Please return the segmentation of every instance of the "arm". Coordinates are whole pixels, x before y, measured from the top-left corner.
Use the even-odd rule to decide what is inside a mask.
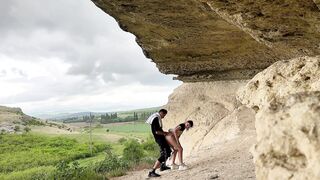
[[[158,118],[155,118],[152,123],[152,127],[154,130],[154,131],[157,135],[161,135],[165,136],[169,133],[168,132],[164,132],[162,128],[160,126]]]

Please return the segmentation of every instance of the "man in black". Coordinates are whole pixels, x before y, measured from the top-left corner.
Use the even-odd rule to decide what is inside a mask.
[[[163,170],[171,169],[165,165],[166,160],[170,157],[171,153],[171,149],[165,138],[165,136],[169,134],[169,132],[164,132],[162,128],[162,123],[161,119],[165,117],[167,113],[167,110],[163,109],[162,108],[159,112],[154,114],[150,116],[151,119],[149,123],[151,126],[152,133],[154,137],[157,144],[159,145],[160,149],[160,156],[154,165],[152,171],[150,171],[148,176],[151,177],[157,177],[161,176],[154,171],[160,167],[160,171],[165,171]]]

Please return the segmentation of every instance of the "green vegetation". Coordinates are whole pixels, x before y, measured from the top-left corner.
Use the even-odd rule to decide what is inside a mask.
[[[106,179],[110,177],[123,175],[128,171],[136,167],[140,168],[152,166],[159,153],[158,147],[155,143],[152,136],[150,136],[150,125],[138,122],[136,123],[123,123],[102,125],[97,123],[92,125],[93,154],[90,153],[89,142],[89,129],[83,125],[73,132],[57,128],[58,126],[49,127],[47,126],[26,126],[23,130],[24,134],[6,134],[4,133],[0,135],[0,179],[10,180],[57,179],[67,180],[72,179]],[[62,123],[61,126],[67,126]]]
[[[149,125],[145,123],[137,122],[139,123],[130,123],[118,125],[112,125],[111,123],[110,127],[108,124],[106,127],[110,132],[117,133],[133,133],[131,132],[138,133],[143,133],[148,134],[149,131],[150,133],[150,125]],[[96,130],[100,130],[102,129],[98,129]]]
[[[90,122],[92,117],[92,122],[98,122],[102,124],[105,124],[119,122],[120,122],[143,121],[153,113],[158,111],[160,107],[154,107],[156,108],[151,108],[141,109],[129,111],[112,112],[104,113],[92,113],[91,118],[90,115],[83,115],[83,113],[79,113],[76,115],[67,118],[61,119],[59,120],[65,123],[86,122]],[[78,114],[82,114],[81,116]]]
[[[60,162],[63,161],[69,162],[74,160],[92,156],[89,152],[89,148],[88,144],[83,144],[79,143],[75,140],[65,138],[61,137],[55,137],[51,138],[43,136],[27,134],[18,135],[14,134],[7,134],[5,135],[1,135],[0,154],[0,173],[9,173],[15,171],[20,171],[40,166],[46,166],[55,165]],[[93,149],[94,153],[102,152],[106,149],[107,145],[99,143],[93,143]]]

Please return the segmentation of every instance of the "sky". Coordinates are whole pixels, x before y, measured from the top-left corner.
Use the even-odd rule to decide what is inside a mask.
[[[90,111],[102,112],[134,109],[139,108],[160,106],[166,104],[168,97],[181,82],[172,80],[173,76],[161,74],[151,60],[144,57],[142,50],[135,41],[135,36],[120,29],[116,21],[98,8],[89,0],[0,0],[0,105],[15,107],[21,107],[25,113],[32,115],[73,112]]]

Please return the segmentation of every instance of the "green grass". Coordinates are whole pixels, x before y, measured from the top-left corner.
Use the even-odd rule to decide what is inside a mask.
[[[11,176],[20,175],[26,173],[31,173],[36,171],[40,168],[51,167],[62,161],[70,162],[79,159],[80,159],[92,156],[89,150],[89,145],[84,143],[80,143],[75,140],[61,137],[50,137],[37,135],[27,134],[18,135],[16,134],[11,135],[7,134],[0,136],[0,177],[6,175]],[[93,149],[93,153],[98,153],[103,151],[107,148],[107,144],[94,143]]]
[[[106,126],[106,129],[109,129],[110,132],[114,132],[129,133],[149,133],[150,131],[150,125],[145,123],[138,122],[136,123],[130,123],[118,125],[114,125],[110,124]]]
[[[4,174],[0,174],[0,179],[3,180],[16,180],[41,179],[53,179],[52,175],[55,169],[53,166],[40,166],[38,167],[30,168],[25,170],[12,172],[10,173]]]
[[[89,168],[104,160],[106,156],[104,150],[108,145],[112,147],[112,153],[119,157],[123,156],[123,151],[125,147],[125,143],[119,142],[119,139],[135,139],[141,142],[145,142],[150,141],[150,126],[147,124],[139,122],[134,124],[129,123],[119,124],[109,124],[101,128],[93,128],[92,137],[94,144],[94,153],[91,157],[88,144],[89,140],[89,134],[87,130],[74,133],[54,133],[46,132],[46,129],[21,135],[15,134],[10,135],[6,134],[0,136],[0,179],[12,179],[16,180],[23,179],[37,179],[37,177],[43,177],[39,179],[52,179],[52,172],[54,174],[55,166],[62,161],[70,162],[78,162],[80,167]],[[123,175],[123,171],[114,170],[108,175],[113,176]],[[153,151],[145,151],[145,153],[148,157],[154,155]]]

